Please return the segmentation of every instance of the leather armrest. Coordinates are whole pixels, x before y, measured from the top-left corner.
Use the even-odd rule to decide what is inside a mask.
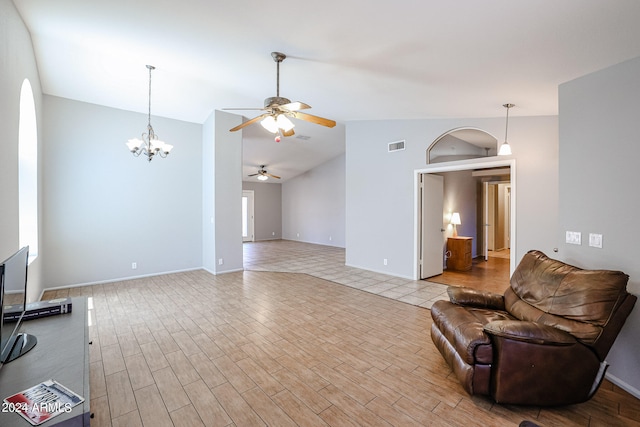
[[[455,304],[491,309],[500,310],[504,311],[505,309],[504,299],[503,295],[495,293],[468,288],[462,287],[456,287],[450,286],[447,291],[450,301]]]
[[[577,343],[577,339],[570,334],[554,327],[533,322],[516,320],[497,320],[484,325],[484,331],[491,335],[518,341],[522,341],[537,344],[560,346],[567,346]]]

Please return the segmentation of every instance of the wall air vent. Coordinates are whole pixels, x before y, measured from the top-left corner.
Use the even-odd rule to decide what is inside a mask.
[[[305,140],[305,141],[310,139],[312,137],[305,135],[296,135],[295,137],[296,139]]]
[[[401,140],[401,141],[392,142],[388,144],[388,152],[392,152],[402,150],[406,149],[405,148],[405,140]]]

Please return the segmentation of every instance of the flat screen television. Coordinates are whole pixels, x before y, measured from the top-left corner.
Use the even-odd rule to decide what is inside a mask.
[[[36,345],[37,341],[35,336],[19,332],[26,308],[27,298],[27,283],[29,247],[25,246],[5,260],[0,266],[0,366],[14,360],[29,351]],[[5,322],[5,317],[10,314],[13,320]]]

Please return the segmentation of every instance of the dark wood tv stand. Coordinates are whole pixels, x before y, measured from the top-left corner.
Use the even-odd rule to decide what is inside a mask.
[[[27,321],[22,324],[21,331],[37,336],[38,343],[33,349],[19,358],[3,366],[0,370],[0,402],[7,397],[49,379],[55,380],[83,397],[85,401],[77,406],[69,413],[63,413],[44,423],[42,427],[63,426],[89,426],[90,411],[89,366],[89,349],[87,301],[85,297],[72,298],[72,312]],[[30,423],[25,420],[18,414],[0,411],[0,426],[19,426],[30,427]]]

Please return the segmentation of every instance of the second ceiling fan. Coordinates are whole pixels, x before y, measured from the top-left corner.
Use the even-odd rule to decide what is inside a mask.
[[[266,169],[265,168],[266,165],[260,165],[260,168],[257,173],[248,175],[248,177],[258,176],[257,177],[257,179],[262,181],[266,180],[270,177],[276,179],[281,179],[281,177],[268,173]]]
[[[264,111],[264,113],[229,130],[232,132],[239,130],[256,122],[261,121],[262,126],[269,131],[276,134],[275,142],[279,142],[281,136],[290,136],[294,135],[293,129],[294,125],[288,117],[294,118],[332,128],[336,125],[335,121],[299,111],[311,108],[309,105],[302,102],[291,102],[288,98],[280,97],[279,88],[279,71],[280,63],[286,58],[285,54],[278,52],[270,53],[277,64],[277,89],[275,97],[270,97],[265,99],[263,108],[228,108],[224,110],[259,110]]]

